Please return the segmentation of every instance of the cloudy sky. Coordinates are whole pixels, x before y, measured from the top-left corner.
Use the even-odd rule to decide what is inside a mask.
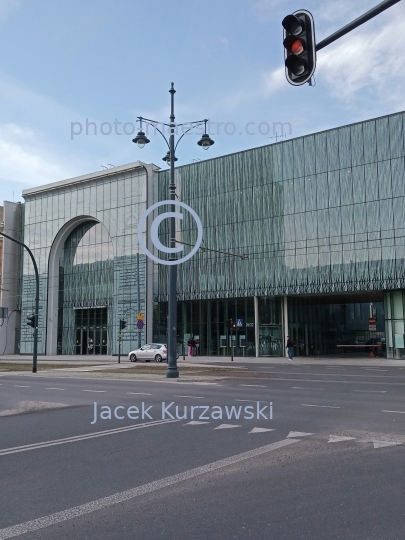
[[[0,0],[0,139],[0,200],[21,200],[22,189],[100,170],[104,166],[125,164],[139,159],[164,167],[165,142],[158,136],[151,136],[151,143],[141,151],[131,141],[131,131],[137,115],[168,122],[170,82],[174,80],[176,91],[176,122],[185,122],[209,117],[215,145],[207,153],[196,145],[197,136],[185,137],[177,150],[178,165],[276,142],[277,122],[285,123],[285,134],[293,137],[395,112],[405,109],[404,1],[318,53],[315,87],[291,87],[284,77],[281,19],[298,8],[309,9],[315,17],[317,42],[377,4],[379,0],[202,0],[103,0]],[[86,130],[86,122],[94,122]]]

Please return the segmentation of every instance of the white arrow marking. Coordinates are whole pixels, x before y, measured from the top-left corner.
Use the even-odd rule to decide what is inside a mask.
[[[400,444],[402,443],[396,442],[378,441],[373,441],[374,449],[398,445],[402,445]]]
[[[328,443],[333,443],[346,441],[350,440],[354,440],[357,438],[353,437],[339,436],[330,435],[329,438]]]
[[[275,429],[259,428],[255,427],[248,433],[260,433],[272,431]]]
[[[290,432],[286,438],[290,438],[301,437],[313,435],[315,433],[308,433],[302,432],[290,431]]]
[[[207,424],[210,422],[195,421],[191,421],[188,423],[183,425],[198,425]]]
[[[221,424],[221,425],[213,429],[219,430],[217,429],[226,429],[242,427],[239,425],[223,424]]]

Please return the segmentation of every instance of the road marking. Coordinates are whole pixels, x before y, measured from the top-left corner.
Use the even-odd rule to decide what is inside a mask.
[[[361,369],[373,371],[387,372],[389,370],[384,369],[370,368],[359,368]]]
[[[361,377],[364,378],[365,376],[361,374],[335,374],[319,373],[297,372],[280,372],[272,371],[268,374],[276,374],[295,375],[318,376],[338,377],[357,378]],[[388,377],[385,375],[369,375],[368,378],[382,378],[386,379]],[[394,375],[390,375],[389,378],[405,379],[403,375],[399,376]],[[259,379],[261,377],[248,377],[249,380],[255,379]],[[269,378],[267,380],[275,380]],[[261,372],[264,373],[266,372]]]
[[[205,399],[204,397],[196,396],[192,396],[178,395],[173,396],[175,397],[184,398],[201,399]]]
[[[62,388],[58,388],[54,387],[56,388],[45,388],[48,390],[63,390],[63,391],[66,389]]]
[[[246,384],[241,384],[238,386],[245,387],[258,387],[265,388],[268,386],[262,385]]]
[[[326,367],[326,369],[337,369],[346,370],[346,368],[338,367]]]
[[[272,431],[274,431],[274,429],[270,429],[266,428],[254,427],[249,433],[249,434],[260,433]]]
[[[260,403],[269,403],[266,401],[250,400],[235,399],[234,401],[241,402]]]
[[[387,413],[392,413],[405,414],[405,411],[396,411],[386,410],[381,411]]]
[[[183,424],[183,426],[188,425],[199,425],[208,424],[211,422],[195,421],[191,421],[185,424]]]
[[[340,409],[340,407],[338,406],[330,406],[322,405],[306,404],[302,404],[302,406],[312,407],[327,408]]]
[[[294,431],[290,431],[286,438],[291,438],[302,437],[307,436],[314,435],[314,433],[298,432]]]
[[[241,425],[240,425],[222,424],[221,425],[213,429],[216,429],[214,430],[223,429],[228,429],[241,427]]]
[[[146,395],[150,396],[153,394],[147,393],[132,392],[128,392],[125,394],[138,395]]]
[[[385,393],[388,391],[378,391],[362,390],[354,390],[354,392],[369,393]]]
[[[0,530],[0,540],[11,538],[38,530],[82,516],[90,514],[94,512],[135,498],[179,483],[226,467],[240,462],[245,461],[300,441],[291,439],[279,441],[262,447],[239,454],[165,478],[122,492],[56,513]]]
[[[14,387],[23,388],[29,388],[32,386],[20,385],[14,385]]]
[[[339,436],[330,435],[328,441],[328,443],[334,443],[347,441],[356,439],[355,437]]]
[[[99,393],[104,393],[107,391],[95,390],[81,390],[84,392]]]
[[[403,443],[397,442],[378,441],[373,441],[373,443],[374,449],[375,449],[392,446],[400,445]]]
[[[169,423],[178,422],[178,420],[158,420],[151,422],[118,428],[92,433],[60,439],[31,444],[32,445],[27,445],[0,450],[0,456],[38,449],[74,442],[120,433],[148,427],[152,427],[156,425],[161,425]]]
[[[296,389],[311,390],[323,390],[323,388],[316,388],[300,387],[292,387],[292,389]]]

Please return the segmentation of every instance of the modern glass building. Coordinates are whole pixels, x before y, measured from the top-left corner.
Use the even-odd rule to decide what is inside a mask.
[[[294,339],[297,354],[316,355],[355,352],[369,354],[370,345],[380,343],[375,351],[390,358],[404,358],[405,214],[404,114],[401,113],[177,168],[176,184],[182,200],[196,211],[204,224],[204,246],[212,251],[200,251],[193,259],[179,266],[178,293],[180,303],[178,313],[180,339],[198,335],[200,354],[229,355],[229,337],[224,323],[229,318],[240,318],[247,324],[233,337],[237,355],[283,355],[287,333]],[[161,267],[159,285],[160,321],[164,321],[166,306],[166,269]],[[193,222],[186,218],[181,233],[184,243],[192,243],[195,234]],[[168,172],[161,172],[159,198],[163,199]],[[370,332],[369,318],[376,318],[376,328]]]
[[[126,320],[128,329],[123,336],[122,352],[127,353],[138,346],[138,341],[145,342],[152,327],[153,305],[151,295],[153,286],[148,286],[148,271],[152,285],[153,272],[144,254],[139,249],[137,234],[138,218],[152,201],[153,185],[154,166],[137,162],[132,164],[24,191],[23,222],[23,235],[25,243],[30,246],[38,263],[40,280],[39,354],[116,354],[118,350],[119,319]],[[26,317],[33,312],[35,280],[30,258],[24,253],[21,308],[22,313],[20,353],[31,353],[33,342],[32,329],[26,325]],[[147,324],[139,333],[136,324],[140,312]]]
[[[203,244],[193,258],[178,267],[178,337],[180,344],[193,335],[197,339],[199,355],[230,355],[231,337],[226,327],[227,319],[241,319],[242,325],[232,337],[235,355],[250,357],[284,355],[287,334],[295,341],[296,355],[369,354],[374,346],[376,354],[390,358],[405,358],[405,113],[400,113],[176,168],[176,195],[196,211],[203,224]],[[40,269],[40,354],[117,354],[119,319],[128,321],[123,344],[123,353],[146,341],[166,342],[167,312],[167,266],[154,264],[140,249],[137,234],[139,216],[155,202],[167,199],[169,172],[140,162],[24,191],[25,205],[8,206],[15,231],[33,250]],[[10,298],[16,298],[14,309],[19,313],[15,349],[26,355],[32,351],[32,333],[25,320],[34,307],[34,276],[30,261],[24,253],[21,273],[17,272]],[[184,212],[184,219],[177,222],[177,239],[186,253],[196,241],[196,225],[190,214]],[[158,228],[162,243],[168,245],[167,219]],[[151,216],[142,232],[151,251]],[[146,326],[140,335],[136,326],[139,312],[145,317]],[[4,269],[9,248],[4,242]]]

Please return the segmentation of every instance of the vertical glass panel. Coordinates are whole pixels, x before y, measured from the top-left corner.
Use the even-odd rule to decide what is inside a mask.
[[[315,134],[315,141],[316,163],[316,173],[323,173],[327,171],[327,145],[326,147],[327,139],[326,134],[322,133],[323,134]]]
[[[366,200],[369,201],[377,200],[379,198],[378,187],[378,176],[377,163],[373,163],[365,166],[365,182]]]
[[[376,136],[375,121],[371,121],[363,123],[364,148],[364,155],[365,163],[368,164],[377,161]]]
[[[391,160],[392,185],[392,191],[393,197],[401,197],[405,196],[405,165],[404,158],[395,159]]]
[[[339,136],[337,130],[333,130],[327,133],[327,145],[328,167],[329,171],[339,170]]]
[[[299,178],[305,176],[305,162],[304,145],[303,138],[299,138],[294,140],[294,178]]]
[[[341,204],[344,205],[352,204],[353,200],[353,187],[351,169],[344,169],[340,171],[340,176],[341,198]]]
[[[378,161],[382,161],[388,159],[390,156],[390,147],[389,128],[388,117],[376,119],[376,126],[377,148],[377,157]]]
[[[340,169],[351,167],[352,164],[351,159],[351,140],[350,133],[351,135],[350,127],[345,127],[340,129],[339,130],[339,167]]]
[[[358,124],[351,126],[351,140],[352,162],[352,166],[363,165],[364,163],[364,156],[363,133],[363,124]]]
[[[396,158],[404,156],[404,147],[403,124],[402,119],[404,115],[400,114],[398,115],[391,116],[388,118],[389,126],[390,154],[392,158]]]

